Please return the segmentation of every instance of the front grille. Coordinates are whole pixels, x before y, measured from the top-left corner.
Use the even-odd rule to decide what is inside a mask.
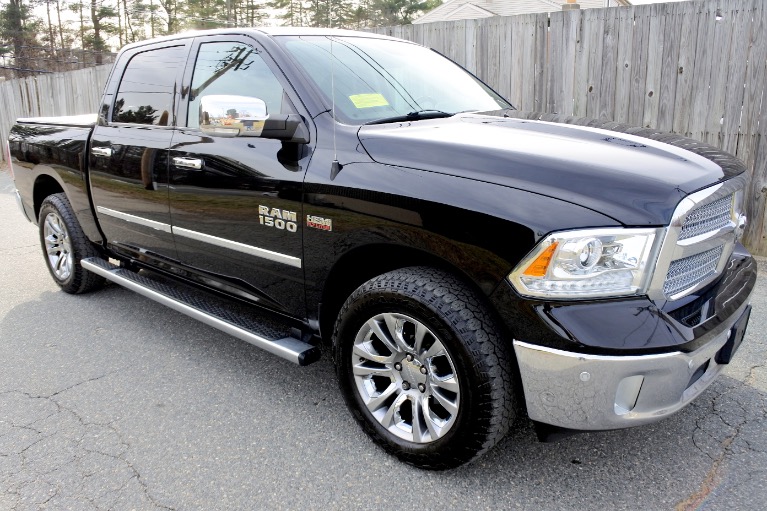
[[[714,231],[726,226],[731,218],[732,195],[729,195],[715,201],[692,210],[688,215],[683,225],[678,239],[683,240]]]
[[[664,284],[664,295],[671,296],[690,288],[705,280],[715,272],[720,259],[723,253],[724,245],[721,245],[712,249],[673,261],[670,265]]]

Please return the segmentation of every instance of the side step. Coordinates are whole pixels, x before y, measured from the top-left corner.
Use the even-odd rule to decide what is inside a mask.
[[[305,366],[319,359],[321,349],[317,347],[291,336],[289,328],[267,318],[262,321],[248,314],[237,311],[235,307],[229,307],[215,299],[210,299],[203,293],[192,289],[188,290],[155,280],[126,269],[116,266],[105,260],[98,258],[88,258],[80,261],[82,267],[124,287],[242,340],[299,365]]]

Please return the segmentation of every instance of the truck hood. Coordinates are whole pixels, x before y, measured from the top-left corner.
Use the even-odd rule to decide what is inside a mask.
[[[690,193],[742,172],[741,168],[723,167],[700,155],[674,145],[629,134],[590,127],[476,114],[465,114],[442,119],[364,126],[359,130],[359,140],[372,159],[380,163],[452,175],[525,190],[578,204],[608,216],[625,225],[667,225],[678,202]],[[688,141],[698,145],[702,144],[676,136],[675,141]],[[707,146],[706,156],[717,149]]]

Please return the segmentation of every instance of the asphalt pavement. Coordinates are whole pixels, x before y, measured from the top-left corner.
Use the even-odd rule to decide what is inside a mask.
[[[34,225],[26,222],[15,205],[8,173],[0,170],[0,499],[0,510],[115,510],[406,509],[411,510],[588,509],[764,509],[767,501],[767,259],[759,259],[760,273],[748,334],[735,359],[720,378],[689,407],[661,423],[634,429],[577,435],[553,444],[540,444],[526,420],[496,448],[473,464],[446,472],[427,472],[400,463],[368,440],[345,409],[328,359],[302,369],[115,285],[88,295],[72,296],[59,291],[46,270]]]

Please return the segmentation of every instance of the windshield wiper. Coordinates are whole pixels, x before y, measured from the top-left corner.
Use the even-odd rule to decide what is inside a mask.
[[[456,114],[433,109],[425,109],[423,110],[413,111],[406,114],[383,118],[367,122],[365,125],[382,124],[386,123],[399,122],[428,119],[444,118],[452,116]]]

